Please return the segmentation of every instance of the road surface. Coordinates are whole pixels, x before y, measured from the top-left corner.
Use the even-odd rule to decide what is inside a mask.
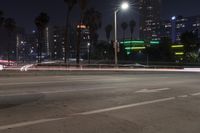
[[[200,73],[182,73],[168,72],[164,73],[160,72],[137,73],[131,72],[127,72],[89,73],[85,72],[80,74],[77,72],[76,74],[46,75],[31,76],[31,74],[27,76],[20,76],[8,77],[4,76],[0,77],[0,133],[200,133]]]

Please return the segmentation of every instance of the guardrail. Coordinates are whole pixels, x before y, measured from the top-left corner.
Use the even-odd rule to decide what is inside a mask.
[[[164,70],[184,70],[184,69],[185,68],[189,68],[190,71],[192,68],[193,67],[176,66],[158,65],[148,65],[150,66],[139,64],[120,64],[116,66],[117,65],[109,64],[84,64],[76,65],[72,64],[56,63],[49,64],[44,63],[46,64],[31,64],[20,66],[12,66],[1,69],[1,67],[0,66],[0,70],[8,70],[23,71],[27,71],[31,70],[33,71],[42,70],[46,71],[50,70],[57,71],[63,70],[66,71],[70,71],[77,70],[75,71],[85,70],[89,70],[93,71],[98,70],[112,71],[125,70],[125,71],[132,70],[152,70],[157,69]],[[186,70],[188,70],[189,69],[185,69]]]
[[[39,64],[35,65],[36,69],[38,66],[38,68],[40,67],[44,67],[48,68],[53,67],[62,68],[60,67],[67,68],[84,68],[82,69],[87,68],[95,68],[99,69],[108,68],[124,68],[129,69],[144,68],[149,68],[154,69],[161,68],[165,68],[170,69],[168,68],[175,69],[182,69],[185,67],[181,66],[170,66],[154,65],[149,66],[138,64],[120,64],[116,66],[117,65],[109,64],[85,64],[77,65],[61,64]]]

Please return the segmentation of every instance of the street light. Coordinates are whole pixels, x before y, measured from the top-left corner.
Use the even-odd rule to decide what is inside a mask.
[[[123,10],[127,10],[129,7],[129,3],[127,2],[123,2],[121,6],[122,11]]]
[[[129,3],[127,2],[123,2],[121,5],[121,7],[115,10],[114,15],[114,48],[115,52],[114,50],[115,56],[115,65],[119,64],[118,63],[117,47],[118,46],[117,31],[117,13],[121,10],[127,10],[129,7]]]
[[[176,20],[176,16],[174,16],[170,19],[175,20]]]

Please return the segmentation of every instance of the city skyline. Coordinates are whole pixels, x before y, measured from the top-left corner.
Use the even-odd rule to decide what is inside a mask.
[[[179,13],[175,14],[172,25],[172,15],[167,18],[163,18],[163,8],[167,5],[164,0],[135,0],[135,2],[131,1],[127,2],[127,10],[120,10],[120,1],[110,2],[110,4],[105,2],[100,4],[100,6],[93,6],[93,1],[87,3],[88,5],[86,12],[90,11],[97,12],[100,17],[99,18],[98,28],[92,32],[92,25],[97,22],[92,21],[88,23],[86,20],[94,20],[94,17],[90,18],[85,13],[86,19],[84,19],[85,29],[88,28],[88,32],[81,32],[80,41],[78,39],[76,27],[79,25],[80,15],[79,3],[76,4],[70,17],[69,22],[71,28],[68,31],[68,43],[65,42],[66,34],[67,29],[64,28],[65,16],[63,16],[60,21],[54,18],[62,15],[66,15],[64,12],[68,10],[63,0],[63,10],[62,13],[58,13],[59,10],[55,10],[59,5],[55,5],[48,9],[41,11],[44,13],[36,14],[38,10],[34,10],[34,14],[38,15],[36,21],[28,19],[22,19],[24,23],[29,24],[29,26],[21,25],[19,24],[17,19],[15,17],[17,24],[16,33],[12,35],[12,41],[9,41],[11,37],[2,37],[7,35],[8,30],[4,28],[1,31],[2,46],[1,50],[3,54],[2,58],[6,57],[6,46],[8,42],[12,43],[12,48],[10,50],[11,45],[8,46],[13,59],[20,59],[38,59],[38,63],[42,58],[46,59],[50,58],[56,60],[60,60],[67,59],[67,57],[72,58],[78,57],[84,59],[90,59],[90,51],[94,52],[93,57],[100,59],[99,56],[104,59],[108,59],[105,55],[108,53],[112,53],[113,45],[103,45],[106,44],[110,44],[114,38],[114,34],[118,35],[116,40],[122,44],[118,50],[123,49],[120,56],[124,59],[128,56],[130,57],[137,56],[136,52],[145,52],[149,45],[156,50],[157,46],[161,45],[165,37],[174,40],[171,42],[182,43],[183,39],[181,40],[182,34],[190,35],[186,32],[191,32],[192,37],[193,35],[199,37],[200,19],[200,15],[190,15],[190,17],[184,17],[187,16],[182,13],[183,17],[179,16]],[[116,16],[115,22],[117,31],[112,28],[112,25],[110,30],[105,30],[105,25],[113,23],[114,11]],[[175,55],[184,55],[182,48],[179,53],[175,52]],[[41,3],[46,8],[53,3]],[[176,61],[183,60],[183,56],[179,56]],[[43,28],[39,27],[40,22],[44,24]],[[26,30],[31,29],[27,32],[23,32],[23,26]],[[32,17],[31,13],[27,10],[29,17]],[[106,8],[106,4],[110,5],[110,9]],[[5,18],[9,18],[5,11]],[[103,50],[98,55],[99,49]],[[54,12],[53,18],[50,12]],[[23,13],[19,16],[25,15],[27,13]],[[13,7],[13,11],[18,6]],[[4,26],[7,24],[5,19]],[[89,16],[95,15],[90,13]],[[36,7],[36,5],[32,5],[32,7]],[[124,52],[127,56],[123,56]],[[109,59],[113,59],[111,55]],[[172,48],[177,46],[172,45]],[[29,7],[25,5],[24,8]],[[59,27],[57,29],[53,26]],[[56,8],[53,10],[50,8]],[[79,48],[81,52],[78,52]],[[9,53],[7,57],[10,57]],[[109,37],[106,35],[110,34]],[[155,55],[156,58],[158,55]],[[41,17],[43,17],[41,21]]]
[[[37,0],[32,1],[20,0],[18,2],[14,3],[11,4],[12,0],[6,0],[0,5],[0,9],[4,11],[6,17],[11,17],[15,19],[18,25],[23,27],[25,28],[27,32],[31,32],[31,30],[35,28],[34,22],[33,21],[36,16],[42,11],[46,12],[49,14],[50,18],[50,25],[64,25],[65,14],[66,10],[66,6],[64,2],[62,0],[58,1],[49,1],[45,0],[41,1]],[[185,1],[177,0],[176,1],[170,0],[163,0],[162,3],[162,7],[161,18],[166,19],[174,15],[181,15],[186,16],[199,15],[200,9],[198,8],[198,4],[200,4],[198,0]],[[113,14],[112,10],[114,9],[118,2],[109,0],[109,2],[103,2],[106,0],[101,0],[103,1],[98,1],[102,3],[101,4],[97,2],[91,1],[89,5],[89,7],[93,7],[102,12],[103,16],[103,27],[108,23],[112,23],[112,19],[111,18]],[[137,11],[136,13],[133,7],[131,12],[123,13],[123,18],[128,18],[131,14],[133,18],[137,19],[138,13]],[[77,13],[75,8],[72,17],[72,21],[76,22],[78,20],[77,15],[78,17],[78,11]],[[135,4],[134,0],[130,2]],[[102,30],[105,28],[102,28],[100,32],[104,32]]]

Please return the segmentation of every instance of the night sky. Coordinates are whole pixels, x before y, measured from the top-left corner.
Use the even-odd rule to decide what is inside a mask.
[[[63,1],[65,0],[1,0],[0,9],[4,11],[6,17],[10,17],[14,18],[19,26],[26,28],[27,32],[29,32],[35,28],[34,22],[34,18],[42,11],[47,12],[50,17],[50,25],[64,25],[64,20],[66,12],[66,6],[64,2]],[[163,0],[162,5],[162,18],[168,18],[173,15],[180,15],[187,16],[196,15],[200,15],[200,7],[199,9],[200,1],[198,0]],[[98,9],[103,15],[103,26],[109,23],[112,23],[112,20],[114,7],[116,7],[119,0],[90,0],[90,4],[89,7],[94,7]],[[138,13],[133,7],[131,10],[126,12],[120,13],[119,18],[119,20],[127,20],[128,22],[128,19],[133,18],[137,19]],[[78,9],[78,5],[73,11],[72,20],[73,22],[77,22],[78,18],[78,12],[75,13],[76,9]],[[134,4],[134,0],[132,0],[132,4]],[[103,33],[103,29],[102,27],[101,33]]]

